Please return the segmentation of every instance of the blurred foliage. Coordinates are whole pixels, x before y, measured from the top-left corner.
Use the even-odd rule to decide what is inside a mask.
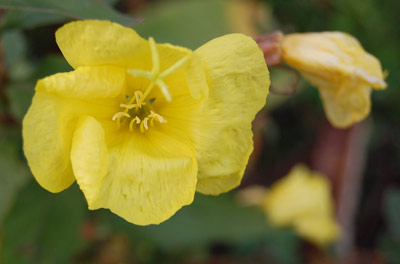
[[[6,9],[0,18],[1,54],[0,67],[0,263],[207,263],[212,260],[216,263],[303,263],[311,250],[289,229],[274,229],[257,208],[243,208],[232,193],[214,197],[197,195],[193,204],[185,207],[169,220],[157,226],[140,227],[130,224],[106,210],[88,211],[84,198],[76,184],[60,194],[51,194],[41,188],[33,179],[22,153],[21,122],[33,95],[36,80],[54,73],[72,70],[56,47],[53,32],[64,22],[81,18],[106,19],[134,27],[143,37],[154,36],[158,42],[169,42],[195,49],[210,39],[232,32],[241,32],[251,35],[263,34],[279,29],[286,33],[295,32],[336,30],[348,32],[358,38],[366,50],[378,57],[389,74],[387,81],[390,87],[385,91],[373,93],[371,117],[373,128],[371,140],[368,146],[367,160],[356,224],[356,248],[363,250],[380,250],[389,263],[398,263],[400,258],[400,191],[400,105],[397,101],[400,96],[400,37],[399,18],[400,2],[396,0],[364,0],[316,0],[312,1],[278,0],[245,1],[221,0],[160,1],[107,0],[0,0],[0,9]],[[320,127],[325,121],[317,90],[300,80],[294,96],[270,95],[267,104],[268,113],[262,122],[267,126],[260,131],[260,153],[244,180],[244,184],[257,183],[267,185],[285,174],[295,162],[309,160]],[[295,78],[293,73],[274,67],[271,71],[272,84],[278,88],[290,86]],[[142,17],[144,22],[135,25]]]
[[[110,5],[115,3],[115,0],[70,0],[66,1],[50,0],[0,0],[0,8],[10,9],[10,11],[3,17],[0,25],[0,29],[11,29],[32,28],[49,24],[65,22],[68,20],[91,19],[103,19],[113,21],[128,26],[133,26],[137,21],[132,17],[124,15],[114,10]]]
[[[383,236],[380,241],[380,247],[385,255],[387,259],[389,264],[394,264],[399,262],[400,256],[400,193],[400,189],[391,189],[386,192],[385,196],[384,205],[384,213],[386,221],[387,227],[387,232]]]

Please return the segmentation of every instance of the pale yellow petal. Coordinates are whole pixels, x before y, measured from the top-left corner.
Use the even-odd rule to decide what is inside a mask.
[[[71,159],[74,175],[80,188],[81,188],[90,207],[97,198],[107,172],[109,167],[108,161],[109,161],[108,149],[106,145],[104,130],[100,123],[94,118],[90,116],[82,116],[77,124],[77,127],[73,135],[71,151]]]
[[[104,122],[112,123],[111,118],[114,113],[115,106],[110,102],[98,99],[91,102],[85,102],[81,100],[61,97],[55,94],[37,91],[33,99],[32,104],[23,120],[23,126],[24,152],[32,172],[39,184],[46,189],[52,192],[59,192],[70,186],[75,179],[72,173],[70,158],[71,143],[73,131],[75,130],[77,121],[79,116],[87,114],[95,116]]]
[[[331,196],[330,189],[328,182],[323,176],[317,173],[309,171],[305,166],[297,165],[291,170],[289,174],[274,184],[267,193],[264,204],[264,208],[270,220],[274,225],[281,226],[286,226],[294,224],[299,219],[311,216],[319,218],[322,217],[330,217],[333,212],[333,204]]]
[[[91,196],[96,192],[96,198],[89,203],[89,209],[107,208],[131,223],[142,225],[157,224],[162,222],[170,217],[183,206],[189,204],[193,201],[196,186],[197,164],[193,151],[190,146],[183,143],[176,137],[169,136],[154,129],[149,129],[145,134],[126,132],[109,135],[107,141],[109,153],[108,170],[103,178],[103,169],[97,161],[92,171],[101,170],[101,176],[90,172],[85,175],[85,183],[97,183],[88,188],[82,188],[86,196]],[[88,144],[98,144],[102,139],[100,135],[94,140],[89,140],[85,143],[85,137],[90,137],[90,134],[82,133],[81,144],[77,149]],[[97,154],[98,146],[87,146],[87,159],[92,160]]]
[[[326,246],[332,243],[338,239],[340,234],[340,228],[332,217],[306,217],[297,220],[294,225],[297,232],[301,236],[317,245],[322,246],[320,247]]]
[[[64,111],[53,96],[43,93],[37,93],[33,98],[32,104],[23,121],[23,126],[24,152],[32,172],[39,184],[46,189],[52,192],[58,192],[63,190],[71,185],[75,179],[73,175],[69,158],[69,154],[71,143],[71,139],[74,126],[70,124],[71,118],[68,112]]]
[[[373,56],[365,51],[357,40],[350,35],[340,32],[323,32],[321,33],[302,33],[285,35],[282,42],[282,55],[284,60],[293,67],[305,73],[314,75],[332,82],[343,82],[348,79],[354,82],[355,81],[367,84],[377,89],[382,89],[386,87],[383,71],[379,61]]]
[[[338,87],[337,90],[321,88],[319,90],[325,112],[328,119],[333,126],[339,128],[345,128],[350,126],[356,122],[358,122],[366,118],[370,112],[370,95],[372,88],[366,85],[360,87],[344,86]]]
[[[36,91],[40,91],[54,93],[67,98],[67,97],[91,100],[105,98],[111,98],[119,96],[124,89],[125,81],[125,69],[111,66],[94,66],[90,67],[82,66],[71,72],[55,74],[40,80],[36,87]]]
[[[115,65],[127,67],[133,67],[149,55],[149,49],[147,41],[140,37],[133,29],[121,26],[121,25],[107,21],[97,20],[85,20],[81,21],[70,22],[56,31],[56,41],[64,56],[71,66],[75,68],[79,66],[106,65]]]
[[[256,113],[264,106],[270,83],[268,70],[262,53],[253,39],[241,34],[231,34],[212,40],[195,51],[201,61],[205,74],[209,90],[209,97],[203,100],[200,109],[200,113],[196,120],[193,130],[194,140],[199,166],[199,179],[197,190],[202,193],[215,195],[229,190],[239,185],[250,154],[253,148],[251,125]]]
[[[190,92],[192,97],[196,99],[199,99],[203,97],[207,97],[209,94],[209,90],[205,74],[203,70],[202,63],[197,53],[193,53],[185,69],[187,85],[189,86]]]

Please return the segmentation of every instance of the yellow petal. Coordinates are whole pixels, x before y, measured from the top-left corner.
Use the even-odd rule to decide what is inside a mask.
[[[106,140],[108,147],[108,162],[102,159],[107,156],[102,132],[98,125],[91,122],[86,128],[79,130],[74,138],[74,150],[72,158],[74,172],[82,176],[82,182],[77,178],[85,195],[88,199],[90,209],[107,208],[128,221],[140,225],[157,224],[164,221],[170,217],[183,206],[189,204],[193,201],[195,191],[197,170],[197,163],[192,149],[177,138],[169,136],[160,132],[155,129],[151,129],[145,133],[121,133],[110,135]],[[94,165],[93,168],[85,168],[84,160]],[[104,169],[101,163],[107,164],[108,169],[104,175]],[[101,161],[96,160],[101,156]],[[79,167],[83,168],[75,171]],[[95,139],[91,139],[94,135]]]
[[[295,223],[295,228],[299,235],[319,246],[325,246],[337,240],[340,234],[340,228],[337,224],[333,218],[325,217],[307,217],[299,219]]]
[[[69,154],[71,143],[72,132],[75,127],[70,123],[71,119],[68,113],[54,96],[44,93],[37,93],[33,98],[32,104],[23,121],[23,126],[24,152],[32,172],[39,184],[46,189],[52,192],[59,192],[70,186],[75,180],[73,175],[69,158]]]
[[[253,148],[251,125],[256,113],[264,106],[270,83],[268,70],[262,53],[253,39],[241,34],[231,34],[212,40],[195,51],[203,66],[209,89],[209,97],[203,100],[200,110],[200,114],[193,129],[194,139],[199,166],[199,171],[197,191],[206,194],[218,194],[229,190],[239,185],[250,154]]]
[[[143,61],[143,56],[148,56],[148,45],[147,41],[140,37],[134,30],[109,21],[93,20],[85,20],[68,23],[56,31],[56,41],[64,56],[71,66],[75,68],[79,66],[104,65],[108,64],[122,66],[134,67],[138,62]]]
[[[367,117],[370,112],[370,95],[372,88],[366,85],[361,85],[358,87],[352,87],[346,86],[338,87],[338,90],[328,89],[321,87],[319,91],[327,117],[330,122],[334,127],[341,128],[345,128],[350,126],[356,122],[360,121]]]
[[[307,33],[291,34],[284,36],[282,43],[282,55],[284,60],[290,65],[305,73],[314,75],[324,79],[332,83],[341,82],[348,80],[360,82],[371,86],[376,89],[382,89],[386,87],[382,70],[380,63],[375,57],[365,51],[357,40],[350,35],[340,32],[324,32],[320,33]]]
[[[192,98],[199,99],[203,97],[207,97],[209,94],[209,90],[205,74],[202,67],[202,63],[197,53],[193,53],[189,61],[185,70],[187,84],[189,87]]]
[[[289,174],[274,184],[267,193],[264,204],[264,208],[268,216],[272,223],[278,226],[286,226],[296,223],[299,219],[312,216],[317,218],[324,217],[331,217],[333,214],[333,204],[330,191],[330,187],[327,180],[321,175],[317,173],[309,171],[305,166],[297,165],[291,170]]]
[[[74,71],[66,73],[61,73],[55,74],[40,80],[36,88],[36,91],[40,91],[54,93],[64,97],[67,97],[92,100],[95,99],[116,97],[120,94],[124,87],[125,81],[125,70],[122,68],[110,66],[92,66],[94,67],[81,66]]]
[[[78,184],[84,193],[87,201],[90,207],[97,198],[99,194],[100,189],[109,167],[108,161],[109,161],[108,149],[106,145],[104,130],[100,123],[94,118],[90,116],[84,116],[80,118],[73,136],[71,151],[71,160],[74,174]]]
[[[94,116],[105,123],[109,123],[115,127],[111,119],[120,102],[119,100],[102,99],[95,99],[100,96],[91,91],[94,100],[81,100],[79,96],[85,97],[83,92],[77,91],[78,97],[77,99],[60,96],[60,94],[67,94],[67,91],[75,91],[74,72],[63,75],[55,75],[59,77],[49,77],[38,82],[36,89],[37,91],[33,99],[32,104],[27,113],[23,121],[24,152],[32,172],[38,182],[46,189],[52,192],[58,192],[68,187],[75,179],[72,173],[70,158],[70,154],[72,135],[75,128],[79,116],[89,114]],[[98,83],[95,79],[85,80],[86,87],[88,92]]]

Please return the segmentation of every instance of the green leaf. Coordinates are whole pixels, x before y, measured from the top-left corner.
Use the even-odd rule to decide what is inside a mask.
[[[21,144],[21,136],[19,131],[12,129],[8,129],[6,130],[0,130],[0,169],[1,167],[0,176],[0,226],[3,221],[6,214],[12,205],[16,197],[18,191],[25,182],[30,174],[25,162],[21,161],[21,153],[19,153]]]
[[[205,245],[215,241],[225,241],[234,243],[246,240],[251,237],[256,236],[262,236],[267,234],[269,230],[264,214],[260,210],[238,206],[231,195],[221,195],[217,197],[211,196],[206,196],[197,194],[194,203],[181,209],[173,217],[159,225],[146,226],[142,227],[133,225],[114,215],[109,214],[112,227],[134,236],[141,235],[146,240],[150,240],[160,247],[166,249],[191,247]]]
[[[391,189],[386,192],[385,197],[384,206],[385,218],[387,223],[388,229],[390,234],[399,241],[400,241],[400,190],[398,189]]]
[[[33,66],[31,64],[27,59],[27,47],[26,40],[23,34],[19,31],[10,31],[2,34],[1,39],[4,49],[5,57],[8,68],[9,77],[13,80],[23,80],[29,78],[32,74],[34,70]]]
[[[68,72],[73,70],[73,69],[68,63],[63,56],[59,55],[50,55],[43,58],[34,76],[34,79],[38,79],[43,78],[50,75],[62,72]]]
[[[52,194],[42,189],[33,179],[20,193],[17,201],[10,214],[7,218],[3,226],[3,237],[0,259],[0,263],[12,263],[16,264],[23,263],[72,263],[73,258],[85,245],[80,231],[84,223],[86,211],[85,204],[79,191],[76,185],[59,194]]]
[[[17,120],[21,121],[26,113],[31,103],[32,98],[34,93],[34,81],[16,81],[9,83],[6,87],[6,92],[8,99],[10,103],[10,112]]]
[[[142,14],[145,18],[143,22],[134,27],[136,31],[143,37],[153,36],[157,42],[173,42],[175,44],[194,49],[200,46],[206,42],[212,39],[228,33],[232,33],[232,28],[227,18],[227,13],[229,1],[214,1],[204,0],[202,1],[160,1],[153,5],[151,9]]]
[[[133,17],[122,14],[118,12],[107,4],[113,1],[91,0],[70,0],[66,1],[52,0],[0,0],[0,8],[15,10],[18,10],[19,12],[12,11],[12,13],[2,21],[1,27],[3,30],[8,28],[32,28],[41,25],[63,22],[67,20],[92,19],[101,19],[108,20],[128,26],[134,26],[138,21]],[[35,12],[39,15],[34,15]]]
[[[33,12],[24,10],[16,9],[9,9],[3,16],[0,21],[0,30],[11,30],[28,29],[32,29],[38,27],[47,25],[63,23],[69,20],[69,19],[63,16],[56,14],[44,14],[40,12]]]
[[[32,98],[34,94],[34,89],[36,80],[56,73],[63,72],[71,71],[72,69],[63,57],[59,55],[51,55],[43,58],[41,62],[38,66],[35,73],[30,75],[30,80],[24,81],[13,81],[6,85],[6,93],[8,98],[10,102],[10,110],[12,115],[17,119],[21,121],[26,113],[31,103]]]

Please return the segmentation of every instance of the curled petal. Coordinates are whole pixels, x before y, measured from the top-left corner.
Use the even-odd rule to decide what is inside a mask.
[[[125,72],[122,68],[110,66],[94,66],[90,67],[82,66],[71,72],[55,74],[40,80],[36,87],[36,91],[42,91],[50,93],[54,93],[61,96],[75,98],[91,100],[105,98],[110,98],[117,97],[121,93],[125,83]]]
[[[284,37],[282,43],[283,58],[288,64],[301,71],[324,79],[332,83],[341,82],[349,79],[368,84],[376,89],[382,89],[386,87],[382,70],[380,63],[375,57],[365,51],[357,40],[350,35],[340,32],[324,32],[318,33],[289,34]]]
[[[24,152],[32,172],[39,184],[46,189],[52,192],[59,192],[67,188],[73,183],[75,179],[72,172],[69,156],[72,134],[74,126],[71,127],[71,121],[74,117],[65,109],[62,100],[48,94],[37,92],[33,99],[31,106],[23,121]]]
[[[74,175],[80,187],[85,194],[85,196],[90,208],[92,205],[98,198],[104,178],[108,172],[109,164],[108,165],[109,158],[108,149],[106,143],[104,130],[100,123],[94,118],[90,116],[82,116],[77,123],[77,127],[73,135],[72,145],[70,154]]]
[[[106,80],[106,77],[102,77],[101,81],[91,78],[87,79],[82,77],[81,73],[69,73],[52,76],[39,81],[36,87],[36,92],[31,105],[23,121],[24,152],[33,174],[38,182],[46,189],[52,192],[58,192],[68,187],[75,179],[72,173],[70,158],[70,153],[72,137],[79,116],[89,114],[94,116],[105,122],[111,122],[111,115],[115,109],[116,105],[113,100],[98,98],[107,94],[97,95],[95,87],[100,83],[112,83],[114,75],[110,75],[111,80]],[[75,91],[77,83],[76,78],[81,79],[86,89],[85,91],[76,91],[75,98],[73,94],[67,95],[69,91]],[[121,89],[116,85],[115,90]],[[110,91],[111,95],[116,91]]]
[[[251,125],[256,113],[264,106],[268,92],[270,83],[268,70],[262,52],[252,38],[239,34],[231,34],[212,40],[195,51],[203,66],[209,90],[209,97],[203,100],[193,134],[199,165],[199,179],[197,190],[202,193],[215,195],[229,190],[239,185],[250,154],[253,148]]]

